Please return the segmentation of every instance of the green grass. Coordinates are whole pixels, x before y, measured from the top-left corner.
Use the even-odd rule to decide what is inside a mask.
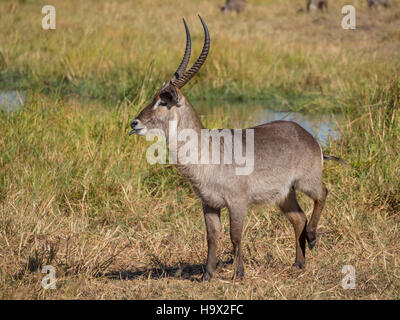
[[[203,35],[196,13],[200,12],[208,23],[212,38],[210,58],[198,76],[192,81],[187,90],[189,98],[213,99],[220,98],[235,100],[285,98],[295,107],[306,109],[338,109],[353,93],[353,86],[373,89],[399,68],[399,56],[396,45],[399,34],[395,23],[398,13],[395,9],[377,14],[366,10],[364,1],[358,1],[358,31],[341,30],[340,25],[340,4],[332,5],[330,14],[311,16],[304,14],[296,14],[296,10],[303,5],[303,1],[293,1],[293,8],[282,2],[275,5],[265,3],[256,5],[251,3],[243,15],[221,15],[215,1],[204,1],[198,4],[188,3],[177,12],[173,5],[165,1],[143,2],[123,1],[93,3],[89,1],[75,5],[59,2],[54,3],[57,10],[57,30],[44,31],[41,27],[41,6],[46,3],[42,1],[5,1],[1,7],[4,40],[0,48],[0,67],[1,75],[0,88],[28,88],[47,94],[53,93],[64,96],[76,95],[116,102],[125,98],[136,99],[139,93],[148,98],[160,84],[171,76],[180,60],[184,46],[184,35],[181,17],[185,15],[192,30],[194,51],[193,57],[199,52]],[[162,13],[171,18],[157,19],[157,13]]]
[[[340,8],[345,1],[332,2],[328,14],[297,14],[296,10],[304,5],[303,1],[268,1],[251,1],[243,15],[220,15],[217,1],[151,1],[53,1],[57,11],[57,30],[48,32],[41,29],[41,8],[46,2],[28,1],[1,1],[0,89],[25,89],[29,93],[24,109],[11,114],[0,113],[0,297],[4,299],[126,298],[131,299],[169,298],[264,299],[276,298],[329,299],[399,299],[400,158],[398,152],[400,133],[399,20],[400,8],[395,3],[391,10],[368,11],[364,1],[356,1],[358,28],[355,32],[340,29]],[[233,265],[221,263],[211,284],[188,281],[199,277],[206,255],[205,231],[201,207],[187,182],[170,166],[150,166],[144,157],[148,143],[138,136],[128,137],[129,123],[157,89],[176,69],[184,49],[184,32],[180,17],[186,17],[192,32],[194,57],[199,52],[203,37],[197,11],[206,19],[212,38],[212,49],[203,70],[182,90],[199,110],[205,104],[262,101],[274,108],[320,112],[341,111],[346,118],[340,127],[341,139],[327,144],[323,152],[344,158],[354,169],[348,169],[331,162],[325,164],[324,180],[330,191],[319,228],[320,240],[313,252],[307,252],[307,265],[305,271],[293,272],[294,244],[292,227],[276,209],[269,205],[249,208],[244,233],[245,280],[239,283],[230,281]],[[224,210],[222,218],[223,228],[218,254],[219,261],[229,261],[231,248],[227,214]],[[55,265],[57,272],[57,290],[42,290],[40,267],[47,264]],[[221,109],[201,117],[208,127],[231,125],[230,115]],[[343,290],[341,267],[347,264],[355,265],[357,290]],[[301,196],[302,207],[309,214],[312,203]]]

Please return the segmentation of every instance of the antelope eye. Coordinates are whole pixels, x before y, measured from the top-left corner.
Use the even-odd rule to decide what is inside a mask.
[[[167,102],[163,101],[160,101],[159,104],[161,106],[167,106]]]

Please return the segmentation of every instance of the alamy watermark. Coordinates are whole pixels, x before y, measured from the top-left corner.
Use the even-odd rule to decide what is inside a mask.
[[[343,15],[345,15],[342,19],[341,25],[343,29],[348,30],[352,30],[356,29],[356,10],[354,6],[350,5],[347,5],[343,6],[341,11]]]
[[[42,19],[42,28],[45,30],[54,29],[52,30],[56,29],[56,10],[54,6],[50,5],[46,5],[42,7],[42,14],[46,14],[45,15]]]
[[[200,129],[200,137],[198,131],[189,128],[178,131],[177,125],[177,121],[169,121],[168,135],[159,129],[153,129],[148,131],[146,135],[146,141],[153,141],[157,139],[146,151],[146,158],[149,164],[166,164],[167,162],[173,164],[209,164],[216,165],[220,164],[235,165],[235,175],[248,175],[252,173],[254,169],[254,129],[226,129],[218,130]],[[168,144],[169,155],[167,160],[167,142]],[[168,136],[168,143],[166,138]]]
[[[43,289],[47,290],[48,289],[56,289],[56,271],[54,267],[50,265],[46,265],[42,268],[41,272],[46,274],[42,279],[41,284],[43,288]]]
[[[350,265],[344,265],[342,269],[342,274],[346,275],[342,278],[342,280],[341,284],[343,289],[347,290],[348,289],[355,289],[356,287],[356,275],[354,266]]]
[[[356,8],[352,5],[346,5],[342,7],[341,14],[345,15],[342,19],[341,24],[342,28],[346,30],[352,30],[356,29]],[[45,15],[42,19],[42,28],[45,30],[56,29],[56,8],[52,5],[46,5],[42,7],[41,13]]]

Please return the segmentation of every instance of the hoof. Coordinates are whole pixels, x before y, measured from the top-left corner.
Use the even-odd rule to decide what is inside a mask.
[[[211,277],[208,273],[204,273],[203,276],[202,276],[200,281],[203,282],[210,282],[211,278]]]
[[[304,269],[304,263],[296,262],[293,264],[293,268],[298,269]]]
[[[243,280],[244,276],[244,272],[242,269],[241,271],[237,271],[236,274],[233,275],[232,280]]]
[[[314,247],[317,241],[315,240],[311,242],[308,242],[308,246],[311,251]]]
[[[310,231],[312,232],[307,232],[306,238],[307,240],[309,249],[312,250],[314,247],[317,241],[317,239],[315,231]]]

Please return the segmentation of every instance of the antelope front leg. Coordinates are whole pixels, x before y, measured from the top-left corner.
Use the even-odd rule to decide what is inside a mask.
[[[207,233],[208,254],[207,259],[206,267],[206,271],[201,279],[208,281],[211,279],[212,275],[216,268],[217,259],[216,256],[216,252],[219,233],[220,227],[220,210],[212,208],[204,204],[203,205],[203,210],[204,214]]]
[[[233,279],[237,278],[242,279],[244,276],[244,269],[242,257],[241,243],[243,227],[245,217],[246,213],[246,204],[242,203],[244,204],[240,204],[233,206],[229,206],[230,222],[230,233],[231,241],[233,245],[234,253],[234,261],[236,261],[235,271],[234,274]]]

